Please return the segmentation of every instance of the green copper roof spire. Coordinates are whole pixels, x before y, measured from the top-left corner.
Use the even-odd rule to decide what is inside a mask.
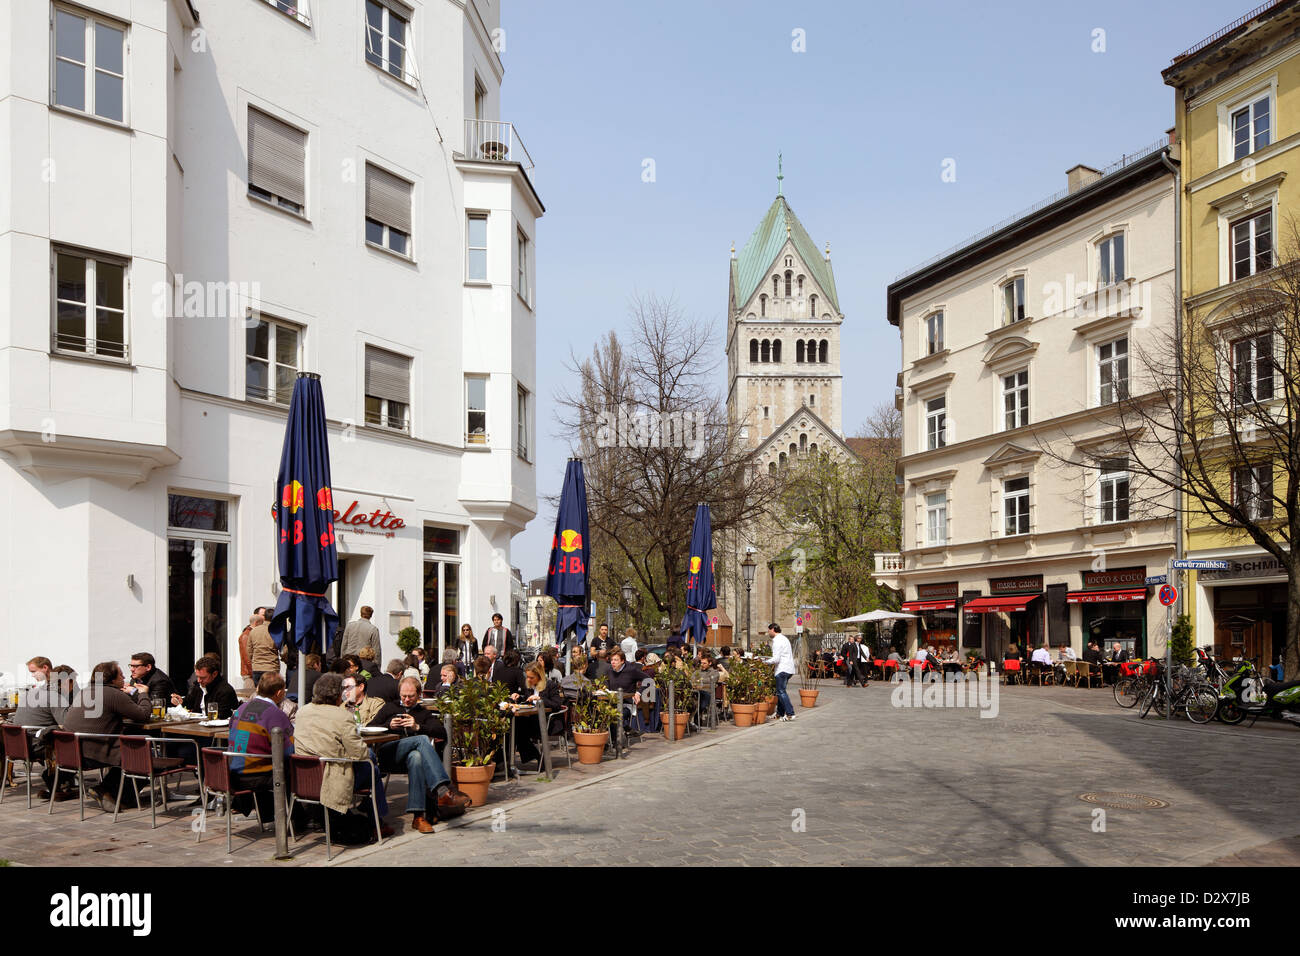
[[[782,167],[783,165],[782,155],[779,151],[778,156],[778,174],[777,178],[778,182],[778,196],[783,195],[782,189],[783,171]]]

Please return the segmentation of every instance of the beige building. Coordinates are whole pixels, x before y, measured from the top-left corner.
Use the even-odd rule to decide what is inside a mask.
[[[1114,403],[1141,389],[1137,355],[1172,328],[1174,295],[1174,169],[1163,141],[1100,172],[1080,165],[1069,171],[1067,191],[897,279],[888,289],[888,319],[899,331],[903,363],[897,398],[904,417],[902,553],[877,556],[877,580],[903,593],[904,608],[920,615],[908,630],[909,641],[980,649],[996,660],[1010,643],[1070,645],[1079,653],[1089,640],[1126,645],[1132,653],[1163,653],[1163,614],[1147,578],[1162,573],[1173,548],[1174,526],[1168,508],[1137,507],[1124,459],[1109,459],[1096,468],[1088,452],[1105,441]]]

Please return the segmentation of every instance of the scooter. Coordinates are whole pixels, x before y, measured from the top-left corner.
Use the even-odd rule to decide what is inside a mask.
[[[1223,685],[1217,717],[1226,724],[1239,724],[1248,716],[1252,717],[1251,726],[1261,715],[1283,720],[1300,727],[1300,680],[1281,682],[1262,677],[1251,661],[1243,661]]]

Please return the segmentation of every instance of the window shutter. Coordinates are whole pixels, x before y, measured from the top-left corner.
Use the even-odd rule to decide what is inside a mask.
[[[365,356],[365,395],[402,403],[409,404],[409,358],[381,349],[367,346]]]
[[[375,166],[366,164],[366,217],[383,223],[408,235],[412,233],[411,222],[412,184]]]
[[[262,112],[250,107],[248,113],[248,177],[251,185],[298,205],[305,205],[305,150],[306,134]]]

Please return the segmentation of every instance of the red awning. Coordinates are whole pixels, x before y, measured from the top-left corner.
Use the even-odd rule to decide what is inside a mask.
[[[1082,591],[1072,591],[1067,594],[1067,603],[1100,603],[1134,601],[1146,601],[1148,591],[1144,588],[1110,590]]]
[[[1039,598],[1042,594],[1029,594],[1029,595],[985,597],[975,598],[964,605],[965,611],[973,613],[1006,612],[1021,611],[1027,610],[1028,604]]]
[[[950,610],[955,609],[956,605],[955,598],[950,600],[906,601],[902,603],[901,609],[906,612],[926,611],[935,610]]]

